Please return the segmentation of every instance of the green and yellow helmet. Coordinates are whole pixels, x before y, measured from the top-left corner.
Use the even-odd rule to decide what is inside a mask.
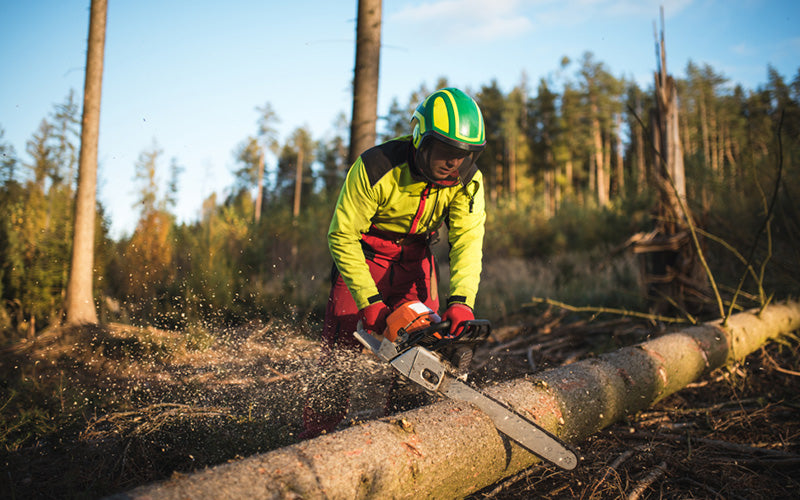
[[[433,178],[429,164],[430,150],[434,141],[439,141],[453,148],[466,152],[466,157],[457,170],[459,179],[463,185],[470,181],[476,170],[475,161],[486,145],[484,121],[479,105],[468,95],[456,88],[443,88],[432,93],[419,104],[412,117],[413,130],[412,139],[416,152],[415,159],[417,166],[429,181],[437,185],[452,186],[455,182],[444,182]]]

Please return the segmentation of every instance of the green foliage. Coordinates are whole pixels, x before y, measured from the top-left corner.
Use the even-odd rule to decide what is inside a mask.
[[[293,218],[291,205],[286,199],[265,204],[260,222],[253,223],[253,201],[249,191],[242,190],[218,207],[213,198],[208,200],[203,218],[198,222],[173,227],[168,238],[172,250],[164,261],[143,260],[143,249],[155,243],[141,240],[140,234],[152,235],[158,231],[141,225],[130,239],[119,243],[122,248],[114,262],[114,272],[110,282],[126,284],[121,289],[108,291],[117,295],[123,311],[119,316],[143,325],[147,324],[170,329],[192,329],[199,325],[234,325],[260,318],[278,317],[299,319],[320,317],[327,297],[328,275],[331,263],[324,240],[332,201],[323,194],[308,198],[299,218]]]
[[[78,111],[72,91],[63,105],[58,105],[50,120],[44,119],[26,147],[29,158],[28,163],[20,163],[9,146],[2,145],[4,178],[0,188],[0,209],[5,215],[0,224],[0,284],[2,340],[6,342],[22,336],[31,336],[38,330],[60,321],[64,291],[67,282],[72,245],[73,215],[73,201],[75,177]],[[97,238],[99,250],[107,239],[107,230],[99,207]],[[105,258],[99,258],[96,264],[97,278],[102,280]]]

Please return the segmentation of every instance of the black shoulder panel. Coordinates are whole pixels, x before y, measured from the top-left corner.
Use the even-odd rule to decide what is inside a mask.
[[[409,150],[409,141],[402,139],[394,139],[371,148],[361,154],[361,158],[366,170],[371,185],[375,185],[380,179],[394,168],[408,162]]]

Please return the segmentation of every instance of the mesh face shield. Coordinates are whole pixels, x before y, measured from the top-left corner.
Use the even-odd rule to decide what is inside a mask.
[[[463,144],[445,140],[434,135],[425,135],[415,153],[415,162],[420,171],[427,181],[439,187],[451,187],[460,184],[465,185],[469,183],[477,170],[476,162],[483,148],[478,149],[473,147],[468,149],[464,148]]]

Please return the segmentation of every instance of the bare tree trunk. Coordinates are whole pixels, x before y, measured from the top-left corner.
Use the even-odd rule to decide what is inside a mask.
[[[624,168],[623,145],[621,134],[622,126],[622,115],[618,114],[616,118],[615,140],[616,166],[615,173],[617,190],[616,188],[617,196],[622,197],[625,193],[625,175]]]
[[[507,155],[505,151],[501,161],[497,162],[496,167],[496,182],[495,184],[497,189],[498,195],[507,195],[506,170],[506,159]]]
[[[603,190],[607,205],[609,203],[611,196],[611,187],[612,175],[611,160],[613,143],[612,136],[613,132],[609,130],[605,130],[602,135],[603,141],[603,164],[604,168],[603,177]]]
[[[695,222],[687,204],[683,155],[680,137],[678,96],[675,81],[667,72],[663,28],[663,12],[662,8],[662,31],[659,44],[659,69],[655,74],[655,88],[656,106],[652,120],[655,150],[654,159],[655,170],[651,177],[659,193],[655,230],[649,238],[636,243],[634,251],[641,254],[647,254],[643,264],[652,310],[664,314],[674,307],[693,313],[701,312],[711,297],[708,279],[699,259],[699,249],[695,247],[689,235],[689,224]]]
[[[646,160],[644,154],[644,135],[642,127],[636,127],[636,142],[635,142],[637,174],[637,192],[642,192],[645,190],[647,183],[647,177]]]
[[[573,159],[570,153],[565,163],[565,191],[564,195],[565,199],[568,197],[572,197],[574,190],[574,176]]]
[[[684,150],[684,155],[694,155],[697,151],[697,147],[695,139],[693,136],[693,129],[689,125],[689,119],[685,119],[680,121],[681,135],[681,139]]]
[[[607,173],[607,168],[604,162],[604,153],[603,148],[602,133],[598,116],[599,111],[594,101],[591,105],[592,121],[592,129],[594,152],[594,158],[596,174],[595,180],[598,205],[601,207],[608,205],[609,198],[607,184],[608,184]]]
[[[699,103],[699,108],[701,123],[701,130],[703,149],[703,155],[706,168],[712,168],[710,148],[709,127],[708,123],[709,119],[706,104],[705,90],[701,92]]]
[[[516,190],[516,136],[508,140],[509,146],[508,171],[508,184],[509,196],[513,199],[515,198]]]
[[[74,223],[74,234],[70,272],[65,301],[66,324],[98,323],[93,294],[93,275],[96,203],[97,164],[102,83],[107,7],[107,0],[92,0],[91,5],[86,65],[80,153],[79,158],[79,177],[76,197]]]
[[[353,102],[351,128],[351,137],[348,158],[350,164],[354,163],[360,154],[367,149],[375,145],[376,139],[376,131],[381,31],[382,0],[359,0],[356,39],[356,54],[353,87]]]
[[[635,145],[637,181],[637,192],[641,193],[646,189],[647,173],[644,149],[644,133],[642,125],[635,127]],[[639,117],[643,116],[643,108],[641,100],[639,96],[636,97],[636,112]]]
[[[302,146],[298,150],[294,190],[293,209],[293,218],[297,219],[300,213],[301,190],[303,178],[303,166],[304,156]]]
[[[729,166],[730,178],[731,187],[738,192],[741,182],[741,175],[736,175],[738,171],[737,164],[732,143],[730,131],[726,128],[725,130],[726,134],[723,149],[725,158]]]
[[[553,208],[555,203],[555,197],[554,193],[555,187],[555,183],[553,179],[554,171],[548,168],[543,173],[545,217],[549,218],[553,216],[555,212]]]
[[[557,178],[557,168],[552,149],[548,148],[545,154],[546,156],[546,168],[544,174],[545,208],[547,217],[552,217],[556,214],[559,198]]]
[[[710,112],[710,121],[709,125],[710,129],[710,146],[712,169],[717,175],[721,179],[724,174],[722,171],[721,166],[719,150],[719,131],[717,125],[717,118],[713,106]]]
[[[664,170],[666,186],[676,196],[686,201],[685,173],[679,127],[679,111],[677,91],[674,79],[666,73],[665,67],[656,77],[656,94],[658,105],[658,114],[660,121],[660,132],[661,154],[666,161],[661,163]],[[676,206],[675,214],[680,214],[681,210],[677,205],[677,200],[673,200]]]
[[[166,500],[190,498],[263,499],[308,498],[462,498],[535,464],[540,460],[514,443],[503,439],[487,416],[468,403],[443,402],[363,424],[277,450],[139,488],[110,498],[120,500],[155,498]],[[716,321],[691,327],[597,357],[486,388],[487,394],[508,404],[567,442],[577,443],[608,426],[649,407],[718,368],[745,358],[767,341],[800,328],[800,302],[770,305],[759,316],[750,312],[733,315],[725,328]]]
[[[563,193],[562,184],[559,180],[560,167],[556,164],[553,168],[554,183],[555,185],[553,196],[554,196],[553,205],[553,214],[557,213],[563,202]]]
[[[265,165],[265,156],[263,148],[262,146],[259,153],[257,185],[257,192],[255,202],[254,220],[256,224],[260,221],[262,208],[263,188],[263,181]]]

